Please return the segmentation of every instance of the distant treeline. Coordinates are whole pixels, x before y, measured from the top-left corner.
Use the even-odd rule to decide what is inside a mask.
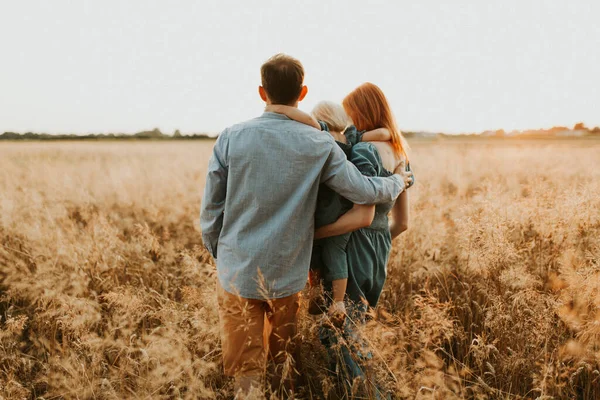
[[[429,139],[440,138],[456,139],[465,138],[519,139],[551,139],[555,138],[559,139],[576,138],[591,138],[600,139],[600,127],[588,128],[581,122],[576,124],[571,128],[564,126],[557,126],[547,129],[514,130],[507,132],[503,129],[473,133],[452,134],[421,132],[403,132],[405,137],[418,139],[429,138]]]
[[[104,134],[86,134],[82,135],[72,134],[57,134],[37,133],[29,132],[25,133],[5,132],[0,135],[0,140],[47,140],[51,141],[70,140],[187,140],[212,139],[208,134],[197,134],[183,135],[177,130],[171,135],[162,133],[158,128],[150,131],[143,131],[133,134],[116,133]]]
[[[494,131],[487,131],[476,133],[449,134],[430,132],[419,132],[403,131],[404,136],[409,139],[458,139],[462,138],[483,139],[493,138],[500,139],[538,139],[561,138],[600,138],[600,127],[588,128],[582,123],[577,123],[572,128],[561,126],[545,129],[514,131],[506,132],[502,129]],[[150,131],[143,131],[133,134],[118,133],[114,134],[86,134],[82,135],[72,134],[58,134],[36,133],[29,132],[25,133],[5,132],[0,135],[0,140],[46,140],[50,141],[71,140],[198,140],[215,139],[215,137],[204,133],[184,135],[177,129],[172,135],[163,133],[156,128]]]

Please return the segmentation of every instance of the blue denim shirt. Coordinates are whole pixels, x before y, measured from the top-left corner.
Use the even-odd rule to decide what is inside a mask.
[[[203,242],[216,261],[218,278],[223,288],[228,292],[252,299],[281,298],[302,291],[307,281],[314,231],[314,215],[319,184],[324,183],[354,203],[363,204],[392,202],[404,188],[403,180],[397,175],[387,178],[365,178],[348,159],[329,134],[292,120],[280,114],[266,112],[262,116],[225,129],[216,141],[209,164],[200,217]]]

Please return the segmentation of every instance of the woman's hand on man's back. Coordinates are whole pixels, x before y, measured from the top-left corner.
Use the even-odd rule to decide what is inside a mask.
[[[414,179],[412,170],[407,171],[406,168],[406,161],[402,160],[394,170],[393,172],[401,177],[403,181],[405,186],[403,187],[407,188],[411,185]]]

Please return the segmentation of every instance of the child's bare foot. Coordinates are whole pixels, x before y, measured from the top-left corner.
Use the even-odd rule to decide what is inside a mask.
[[[333,325],[338,328],[342,328],[344,324],[346,317],[346,310],[345,305],[343,301],[336,301],[331,304],[328,311],[328,315]]]

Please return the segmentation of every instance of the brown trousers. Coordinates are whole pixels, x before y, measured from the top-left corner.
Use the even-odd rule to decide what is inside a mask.
[[[217,296],[219,312],[224,369],[225,375],[237,377],[255,377],[261,379],[265,375],[267,356],[274,361],[275,368],[271,382],[273,389],[279,391],[283,388],[287,391],[293,390],[295,368],[297,321],[300,302],[300,292],[280,299],[259,300],[243,298],[226,292],[217,280]]]

